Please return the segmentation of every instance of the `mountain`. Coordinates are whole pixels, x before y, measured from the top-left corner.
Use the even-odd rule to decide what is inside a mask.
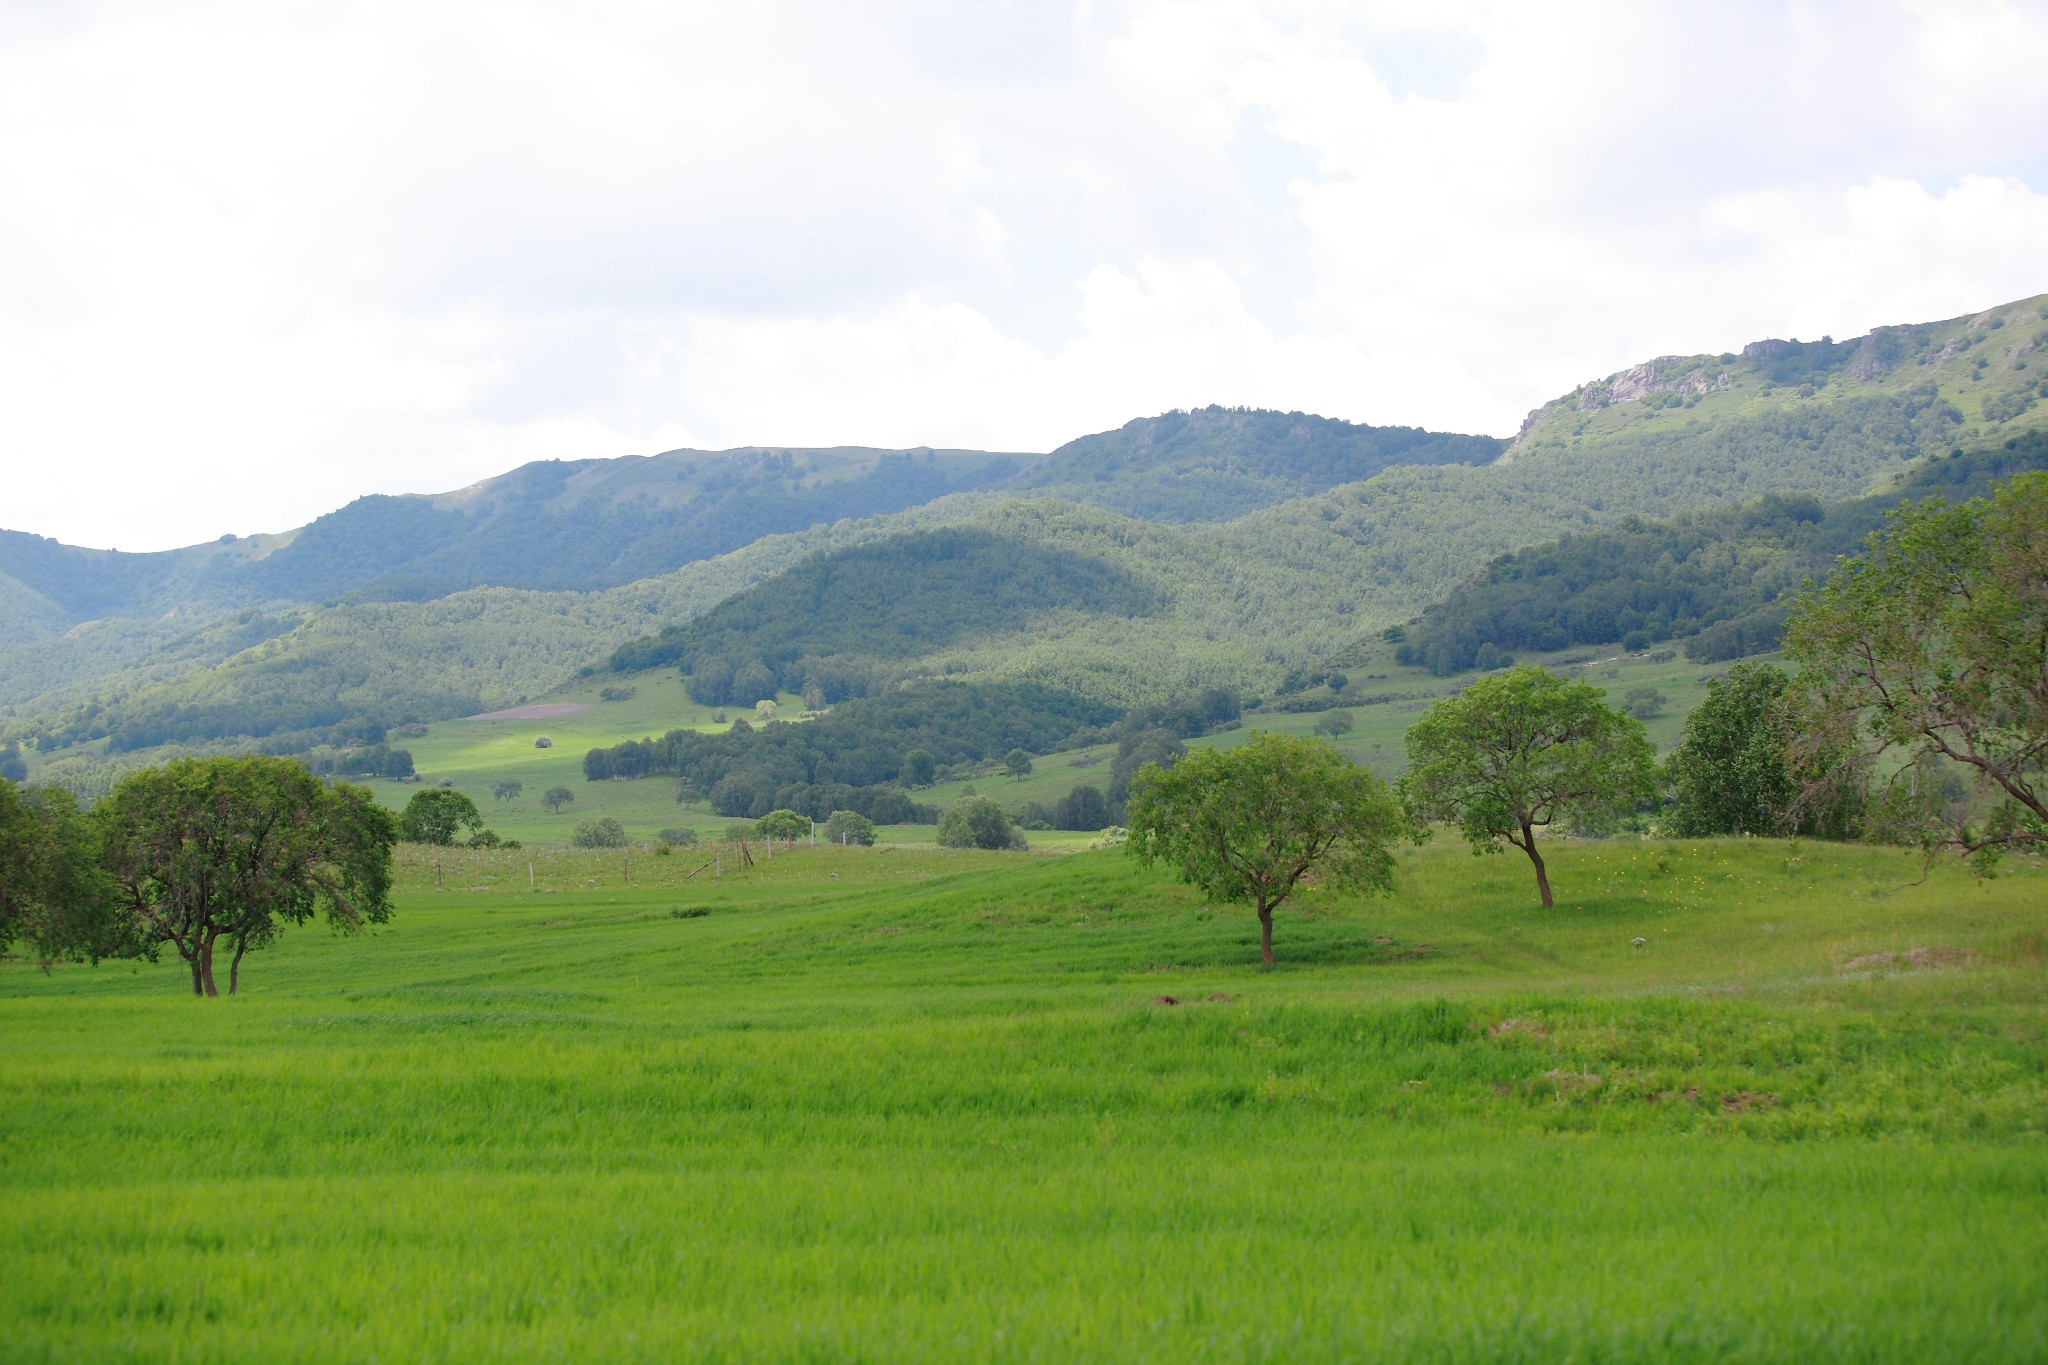
[[[485,585],[578,591],[617,586],[740,548],[754,540],[844,518],[881,515],[1012,478],[1032,456],[949,450],[890,451],[840,446],[828,449],[677,450],[650,457],[535,462],[461,490],[437,495],[367,495],[288,534],[239,538],[146,555],[78,548],[19,532],[0,532],[1,625],[18,615],[48,631],[103,617],[189,616],[272,603],[319,604],[337,599],[422,601]]]
[[[1996,481],[2048,465],[2048,433],[2033,432],[1994,448],[1919,463],[1882,494],[1825,504],[1814,496],[1774,494],[1750,503],[1655,522],[1630,517],[1612,529],[1563,538],[1501,556],[1403,628],[1397,659],[1445,675],[1487,665],[1504,650],[1556,651],[1576,645],[1613,645],[1638,650],[1681,639],[1689,656],[1709,663],[1774,649],[1787,612],[1784,598],[1808,579],[1823,579],[1838,557],[1855,553],[1900,502],[1938,496],[1953,502],[1986,495]]]
[[[1495,437],[1432,432],[1410,427],[1373,427],[1308,414],[1214,407],[1137,419],[1116,430],[1082,437],[1061,447],[1011,482],[1014,489],[1096,506],[1144,520],[1172,522],[1225,521],[1261,508],[1367,479],[1395,465],[1484,464],[1496,459],[1508,443]]]
[[[1760,342],[1739,354],[1648,361],[1540,407],[1499,458],[1479,463],[1498,441],[1215,408],[1144,419],[1036,459],[969,452],[757,451],[534,467],[440,498],[363,500],[295,534],[122,559],[39,541],[0,561],[0,621],[51,632],[83,609],[173,606],[148,621],[109,616],[0,650],[0,740],[35,739],[61,763],[83,768],[162,745],[259,744],[288,751],[371,726],[518,703],[606,661],[680,660],[695,649],[789,682],[827,660],[869,688],[920,678],[1034,682],[1121,707],[1218,686],[1261,692],[1292,668],[1338,658],[1438,601],[1498,557],[1523,547],[1785,494],[1834,502],[1880,493],[1955,449],[1996,449],[2048,428],[2038,377],[2048,372],[2048,302],[2035,298],[1948,322],[1879,330],[1852,343]],[[742,547],[680,563],[724,536]],[[235,590],[269,604],[232,607]],[[153,577],[120,577],[142,559]],[[884,511],[856,517],[862,495]]]

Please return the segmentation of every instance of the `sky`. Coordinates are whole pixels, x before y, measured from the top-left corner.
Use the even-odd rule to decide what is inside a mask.
[[[2048,289],[2048,3],[1348,3],[1218,0],[932,3],[554,3],[0,0],[0,527],[135,551],[294,527],[359,495],[455,489],[526,462],[753,445],[927,445],[1035,452],[1166,409],[1220,403],[1507,436],[1541,402],[1643,359],[1956,316]]]

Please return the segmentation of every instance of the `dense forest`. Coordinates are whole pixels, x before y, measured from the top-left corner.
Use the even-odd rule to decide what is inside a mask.
[[[1005,538],[977,527],[913,533],[816,557],[732,598],[693,622],[615,650],[609,666],[619,672],[680,663],[690,696],[705,704],[748,703],[783,692],[801,692],[820,704],[866,694],[890,680],[888,665],[929,653],[968,635],[1021,630],[1034,614],[1053,608],[1126,617],[1149,615],[1160,606],[1156,595],[1112,563],[1068,550]]]
[[[1013,748],[1042,754],[1112,725],[1123,716],[1117,708],[1031,683],[981,684],[930,682],[844,703],[814,721],[799,724],[771,721],[757,727],[742,719],[721,733],[674,730],[661,737],[590,750],[585,756],[585,778],[594,781],[665,775],[676,779],[680,793],[705,797],[719,814],[752,818],[783,808],[822,820],[838,809],[850,809],[880,824],[936,821],[936,808],[918,806],[903,790],[940,768],[999,757]]]
[[[1442,675],[1495,664],[1505,650],[1561,650],[1573,645],[1619,643],[1631,650],[1683,638],[1690,658],[1712,662],[1775,649],[1786,611],[1782,598],[1808,578],[1823,578],[1837,556],[1852,553],[1902,500],[1941,496],[1953,501],[1983,495],[1995,480],[2048,464],[2048,436],[2034,432],[1993,450],[1957,454],[1916,467],[1896,488],[1878,495],[1825,504],[1812,496],[1773,494],[1739,507],[1689,514],[1658,523],[1632,517],[1608,531],[1572,536],[1502,556],[1407,628],[1396,658]]]

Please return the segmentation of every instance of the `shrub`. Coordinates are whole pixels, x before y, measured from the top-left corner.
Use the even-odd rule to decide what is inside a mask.
[[[949,810],[941,820],[937,832],[937,842],[947,848],[1024,849],[1027,843],[1001,806],[991,798],[978,796],[964,799]]]
[[[833,813],[826,823],[824,832],[831,843],[847,845],[872,846],[876,841],[876,827],[874,823],[858,813],[847,810],[840,810]]]
[[[670,828],[659,831],[657,838],[662,848],[695,846],[699,841],[699,834],[695,828]]]
[[[617,819],[607,816],[579,823],[571,838],[571,845],[581,848],[621,848],[627,846],[628,840],[625,829]]]

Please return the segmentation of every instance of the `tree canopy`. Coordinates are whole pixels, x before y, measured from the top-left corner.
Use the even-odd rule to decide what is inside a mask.
[[[45,962],[66,958],[97,958],[118,955],[129,945],[124,927],[111,910],[110,889],[99,869],[101,844],[98,828],[78,809],[70,793],[61,789],[22,788],[10,779],[0,778],[0,953],[19,940]]]
[[[484,820],[471,798],[458,791],[446,789],[428,789],[414,793],[399,817],[399,837],[406,842],[445,846],[454,844],[462,830],[469,829],[473,834],[483,830]]]
[[[1785,703],[1790,677],[1782,670],[1766,663],[1748,662],[1735,665],[1726,679],[1709,680],[1707,696],[1685,719],[1683,739],[1665,766],[1676,796],[1675,827],[1685,837],[1728,835],[1777,836],[1794,833],[1842,839],[1854,832],[1861,800],[1860,770],[1841,763],[1839,755],[1828,754],[1811,777],[1833,772],[1835,780],[1824,784],[1810,779],[1811,762],[1802,765],[1794,752],[1794,721]]]
[[[1008,814],[993,798],[971,795],[948,810],[938,823],[937,840],[941,847],[996,850],[1005,849],[1023,849],[1026,845],[1025,837],[1013,824]]]
[[[1388,788],[1368,771],[1349,762],[1328,742],[1262,731],[1234,749],[1203,748],[1186,754],[1169,768],[1147,763],[1131,783],[1128,851],[1147,863],[1163,862],[1214,903],[1250,903],[1260,919],[1262,960],[1272,965],[1272,915],[1313,869],[1327,886],[1374,895],[1392,890],[1392,847],[1408,827]]]
[[[1895,770],[1893,801],[1919,799],[1919,791],[1900,791],[1933,761],[1955,764],[1975,778],[1978,799],[1945,818],[1930,808],[1922,825],[1928,847],[1952,847],[1987,868],[2006,850],[2048,844],[2048,471],[2016,476],[1989,496],[1952,506],[1937,498],[1898,510],[1890,526],[1869,538],[1864,556],[1842,563],[1823,585],[1803,594],[1788,630],[1787,653],[1801,665],[1798,683],[1807,745],[1841,744],[1871,759],[1894,751],[1909,761]]]
[[[104,863],[132,939],[147,956],[169,943],[191,967],[193,993],[215,996],[214,952],[222,937],[234,948],[227,990],[236,992],[243,955],[272,941],[285,923],[303,923],[320,910],[338,931],[389,920],[392,852],[397,822],[363,789],[339,783],[327,787],[295,761],[267,756],[178,760],[132,774],[99,803],[93,814],[105,840]]]
[[[1597,829],[1657,795],[1653,751],[1639,721],[1605,705],[1603,691],[1580,681],[1567,681],[1539,667],[1521,666],[1478,679],[1456,696],[1438,702],[1405,736],[1410,770],[1401,782],[1402,800],[1416,820],[1456,823],[1476,853],[1499,852],[1504,843],[1523,850],[1533,864],[1542,906],[1554,904],[1546,867],[1537,846],[1536,831],[1561,821]]]

